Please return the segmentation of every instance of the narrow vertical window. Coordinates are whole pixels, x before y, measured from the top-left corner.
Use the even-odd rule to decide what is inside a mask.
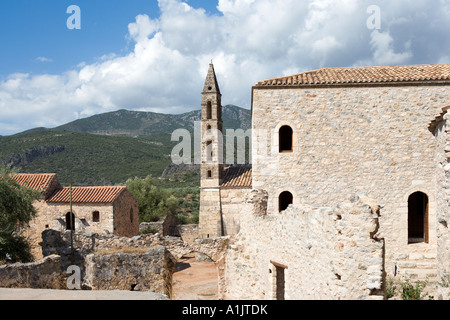
[[[282,126],[279,130],[279,152],[292,152],[293,150],[293,131],[291,127],[289,126]]]
[[[286,265],[283,265],[278,263],[271,260],[272,261],[270,261],[272,265],[270,270],[269,270],[272,275],[272,289],[273,287],[272,295],[273,299],[278,300],[285,300],[285,280],[286,278],[285,273],[288,268]]]
[[[212,108],[211,101],[207,101],[207,116],[206,114],[207,119],[212,119]]]
[[[213,141],[209,140],[206,143],[206,157],[208,162],[212,161],[213,157],[212,142]]]
[[[428,229],[428,196],[421,192],[416,192],[411,194],[408,200],[408,243],[429,242]]]
[[[99,222],[100,220],[100,216],[99,211],[94,211],[92,214],[92,221],[95,222]]]
[[[133,208],[130,208],[130,222],[133,223],[133,214],[134,216]]]
[[[209,170],[207,172],[207,178],[211,179],[212,177],[212,172],[213,171]]]

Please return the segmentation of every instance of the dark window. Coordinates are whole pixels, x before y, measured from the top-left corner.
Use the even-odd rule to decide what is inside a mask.
[[[285,300],[285,269],[281,267],[277,266],[276,267],[276,300]]]
[[[282,192],[279,196],[279,212],[283,211],[287,209],[289,205],[293,203],[293,196],[290,192],[286,191],[284,192]]]
[[[213,155],[212,145],[212,141],[210,140],[208,140],[206,144],[206,153],[207,161],[212,161]]]
[[[133,208],[130,208],[130,222],[133,223],[133,214],[134,216]]]
[[[94,211],[92,214],[92,218],[93,222],[99,222],[100,220],[100,216],[99,211]]]
[[[408,203],[408,243],[412,243],[423,242],[428,243],[428,196],[421,192],[416,192],[409,196]]]
[[[207,116],[206,114],[207,119],[212,119],[212,108],[211,101],[207,101]]]
[[[72,211],[72,219],[70,219],[71,212],[67,212],[66,215],[65,224],[66,222],[66,230],[75,230],[75,213],[74,215]]]
[[[213,171],[209,170],[207,172],[207,178],[212,178],[212,172]]]
[[[282,126],[279,131],[279,152],[292,152],[293,150],[293,131],[291,127],[287,126]]]

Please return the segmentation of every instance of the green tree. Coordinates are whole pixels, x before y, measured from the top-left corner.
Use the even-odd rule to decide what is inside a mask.
[[[157,221],[168,214],[174,214],[178,205],[178,201],[168,190],[157,187],[151,175],[149,175],[144,179],[136,177],[133,179],[127,179],[126,185],[128,189],[136,198],[139,204],[139,214],[140,222],[150,222]]]
[[[29,245],[23,237],[19,235],[19,230],[26,227],[31,220],[36,215],[36,211],[32,202],[40,196],[38,192],[19,185],[16,181],[11,178],[12,173],[9,167],[0,167],[0,260],[6,259],[14,262],[18,261],[27,262],[32,260],[32,255],[30,254]]]

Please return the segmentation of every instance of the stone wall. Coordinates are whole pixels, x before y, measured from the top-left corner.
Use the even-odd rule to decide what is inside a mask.
[[[384,241],[377,238],[379,229],[379,207],[365,197],[353,196],[335,208],[296,206],[292,206],[280,213],[274,213],[264,210],[264,203],[267,199],[267,193],[260,190],[252,190],[247,196],[248,208],[242,212],[240,233],[231,240],[224,269],[225,289],[224,298],[229,299],[275,299],[278,292],[276,272],[284,272],[284,299],[383,299],[384,259]]]
[[[173,269],[176,261],[164,247],[160,247],[149,249],[143,253],[124,253],[102,254],[89,254],[86,258],[86,275],[84,279],[84,284],[94,290],[129,290],[144,291],[151,290],[157,293],[166,294],[170,299],[171,295]]]
[[[108,233],[114,233],[114,209],[112,204],[72,204],[72,213],[75,218],[75,231],[85,232]],[[46,222],[45,225],[40,225],[41,231],[47,229],[52,229],[62,231],[66,230],[66,215],[70,210],[70,204],[63,203],[59,204],[53,203],[47,203],[41,212],[41,215]],[[99,212],[99,221],[94,221],[93,214],[95,211]]]
[[[199,237],[198,226],[197,224],[189,224],[187,225],[178,225],[177,228],[179,233],[182,240],[188,242],[188,243],[192,243]]]
[[[225,236],[237,234],[239,232],[240,224],[240,213],[242,209],[244,194],[250,189],[238,188],[221,188],[220,192],[221,198],[222,215],[224,234]]]
[[[450,143],[449,139],[450,125],[450,115],[445,111],[444,115],[434,131],[436,138],[436,156],[437,196],[437,242],[438,246],[437,255],[438,266],[437,271],[437,298],[446,299],[450,299],[450,233],[448,228],[450,221]]]
[[[430,121],[450,99],[450,86],[382,86],[310,88],[256,88],[253,92],[252,118],[253,122],[252,143],[252,161],[253,189],[265,189],[268,193],[268,212],[275,215],[278,210],[278,197],[282,191],[291,191],[296,206],[317,205],[333,206],[349,195],[364,191],[382,206],[380,221],[382,236],[386,242],[386,270],[395,269],[417,278],[429,276],[436,280],[437,224],[435,142],[427,128]],[[417,191],[425,193],[429,199],[429,243],[408,244],[408,196]],[[282,125],[289,125],[293,130],[293,152],[279,153],[278,130]]]
[[[130,191],[125,189],[114,202],[113,205],[114,209],[113,214],[113,227],[114,225],[113,234],[124,237],[130,237],[135,236],[139,234],[139,206],[137,201]]]
[[[61,264],[61,257],[57,255],[50,255],[39,261],[25,264],[19,263],[0,265],[0,287],[13,288],[31,288],[54,289],[66,289],[66,282],[67,277]]]

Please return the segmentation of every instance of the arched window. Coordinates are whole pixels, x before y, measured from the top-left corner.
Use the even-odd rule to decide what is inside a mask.
[[[212,108],[211,101],[207,101],[207,113],[206,115],[207,119],[212,119]]]
[[[428,196],[421,192],[415,192],[409,196],[408,201],[408,243],[414,243],[423,242],[428,243]]]
[[[69,212],[66,213],[65,222],[66,226],[66,230],[75,230],[75,215],[72,211],[72,219],[70,219],[70,217],[71,213]]]
[[[287,209],[289,205],[293,203],[293,195],[288,191],[283,191],[279,196],[279,212],[283,211]]]
[[[100,220],[100,216],[99,211],[93,211],[92,216],[92,221],[95,222],[99,222]]]
[[[279,152],[292,152],[293,150],[293,131],[291,127],[289,126],[282,126],[279,130]]]

